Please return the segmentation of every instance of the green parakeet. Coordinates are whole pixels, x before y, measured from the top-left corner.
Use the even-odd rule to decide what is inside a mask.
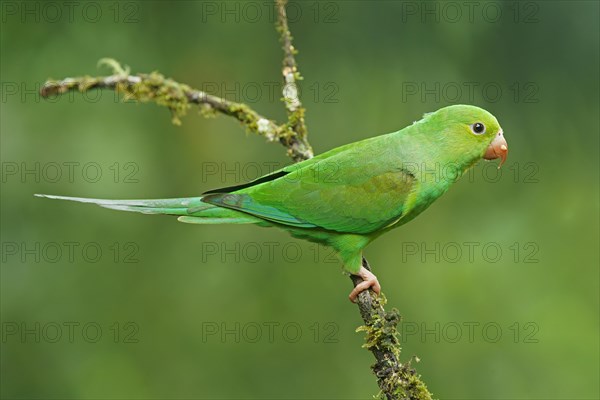
[[[376,277],[362,266],[362,254],[364,247],[382,234],[415,218],[445,192],[470,167],[483,158],[505,160],[508,151],[501,127],[494,116],[481,108],[465,105],[453,105],[425,115],[421,120],[401,130],[338,147],[313,158],[284,168],[246,184],[213,190],[196,197],[149,200],[107,200],[44,195],[37,196],[96,204],[111,209],[144,213],[176,215],[181,222],[199,224],[254,224],[266,227],[276,227],[289,231],[293,236],[332,247],[341,260],[346,271],[359,276],[364,280],[349,294],[352,301],[360,292],[369,288],[379,292],[380,287]]]

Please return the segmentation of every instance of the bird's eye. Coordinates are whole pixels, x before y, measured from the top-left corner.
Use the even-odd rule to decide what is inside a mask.
[[[473,124],[472,123],[471,128],[472,132],[479,135],[485,133],[486,129],[485,125],[482,123],[478,122]]]

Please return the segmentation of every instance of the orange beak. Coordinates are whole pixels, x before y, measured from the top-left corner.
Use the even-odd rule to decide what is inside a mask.
[[[496,137],[492,141],[484,154],[483,158],[487,160],[491,160],[499,158],[502,159],[498,167],[499,168],[503,165],[507,157],[508,151],[507,143],[503,135],[503,131],[501,129]]]

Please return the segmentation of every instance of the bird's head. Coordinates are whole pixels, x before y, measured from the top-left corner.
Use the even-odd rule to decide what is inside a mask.
[[[436,134],[443,138],[439,142],[443,148],[439,151],[445,152],[449,155],[448,159],[465,158],[468,164],[472,164],[483,158],[487,160],[500,159],[499,168],[505,162],[508,152],[508,146],[503,134],[503,131],[495,117],[487,111],[478,107],[467,105],[453,105],[441,109],[427,116],[428,122],[438,127]]]

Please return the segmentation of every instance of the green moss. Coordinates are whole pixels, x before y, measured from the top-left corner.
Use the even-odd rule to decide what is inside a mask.
[[[185,115],[191,106],[186,93],[191,90],[187,85],[179,84],[165,77],[157,72],[152,72],[151,74],[145,75],[141,81],[132,85],[125,83],[119,83],[116,89],[124,94],[126,100],[135,100],[141,102],[154,102],[159,105],[167,107],[172,112],[172,122],[177,125],[181,124],[180,118]]]
[[[363,347],[373,352],[378,352],[385,355],[383,360],[378,360],[372,367],[373,371],[377,377],[381,391],[373,398],[377,399],[388,400],[390,395],[394,399],[431,400],[432,396],[411,364],[413,360],[404,363],[400,362],[401,349],[397,327],[401,319],[397,309],[386,312],[383,308],[387,301],[384,295],[374,298],[373,309],[378,311],[373,312],[369,323],[359,327],[356,331],[366,333]],[[417,358],[413,359],[418,362]]]
[[[123,68],[119,62],[114,59],[110,58],[103,58],[98,61],[97,65],[98,67],[105,66],[109,67],[113,72],[113,74],[122,76],[126,76],[130,74],[130,69],[127,65]]]
[[[199,111],[200,115],[206,118],[213,118],[217,117],[218,114],[216,110],[211,106],[207,104],[200,104],[199,107]]]

